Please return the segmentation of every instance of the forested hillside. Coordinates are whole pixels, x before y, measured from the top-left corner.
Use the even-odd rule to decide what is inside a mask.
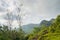
[[[35,27],[35,29],[31,35],[30,33],[30,38],[29,36],[28,40],[60,40],[60,15],[57,16],[57,17],[49,27],[43,26],[42,27],[37,29]],[[38,30],[40,31],[37,31]]]

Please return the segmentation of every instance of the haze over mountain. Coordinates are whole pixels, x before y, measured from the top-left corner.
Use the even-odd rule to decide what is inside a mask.
[[[28,25],[23,25],[22,28],[26,33],[30,33],[33,29],[34,27],[38,27],[40,25],[38,24],[26,24]]]

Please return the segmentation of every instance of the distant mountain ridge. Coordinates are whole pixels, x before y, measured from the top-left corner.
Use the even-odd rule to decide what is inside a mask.
[[[34,28],[35,27],[41,27],[42,25],[46,26],[50,26],[53,22],[55,19],[51,19],[50,21],[44,20],[42,20],[40,24],[33,24],[23,25],[22,28],[26,33],[30,33]]]
[[[55,19],[52,19],[48,21],[46,20],[41,21],[40,26],[44,25],[45,26],[50,26],[53,22]]]
[[[23,25],[22,28],[26,33],[27,31],[27,33],[32,31],[34,27],[38,27],[40,25],[38,24],[29,24],[27,25]]]

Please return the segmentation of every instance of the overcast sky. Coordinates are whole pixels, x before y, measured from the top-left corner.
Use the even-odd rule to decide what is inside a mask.
[[[29,24],[32,23],[36,24],[40,23],[41,20],[49,20],[56,17],[59,13],[60,15],[60,0],[23,0],[22,2],[22,0],[19,2],[19,0],[0,0],[0,23],[6,23],[6,22],[3,18],[3,16],[7,13],[7,9],[11,10],[9,11],[15,14],[17,14],[18,13],[16,9],[18,6],[19,8],[19,3],[24,3],[23,4],[23,5],[21,9],[21,13],[24,15],[22,21],[23,21],[23,25]],[[14,23],[15,25],[15,22]]]

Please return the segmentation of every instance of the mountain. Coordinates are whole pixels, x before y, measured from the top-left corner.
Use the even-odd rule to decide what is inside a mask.
[[[25,32],[29,33],[35,28],[33,27],[38,27],[40,25],[38,24],[30,24],[26,25],[23,25],[22,28]]]
[[[24,32],[29,33],[35,28],[33,27],[39,27],[46,26],[50,26],[53,22],[55,19],[51,19],[50,21],[44,20],[42,20],[40,24],[31,24],[23,25],[22,28]]]
[[[41,21],[40,26],[50,26],[53,22],[55,19],[51,19],[50,21],[45,20]]]

